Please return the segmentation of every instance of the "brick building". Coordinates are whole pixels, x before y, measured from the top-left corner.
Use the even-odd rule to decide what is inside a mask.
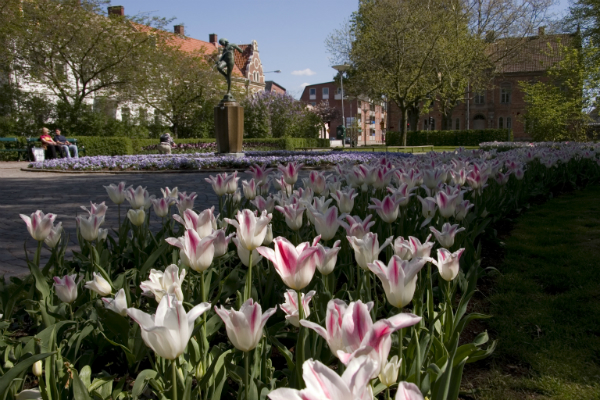
[[[383,101],[377,102],[362,96],[356,97],[344,96],[344,110],[343,114],[346,119],[347,137],[350,137],[350,133],[357,133],[357,142],[359,145],[364,144],[374,144],[384,142],[385,128],[385,122],[387,118],[386,107]],[[329,106],[339,110],[340,117],[329,122],[329,131],[325,138],[335,138],[335,130],[338,125],[343,125],[342,114],[342,90],[337,85],[335,81],[309,85],[306,86],[300,98],[300,100],[309,105],[315,106],[323,101],[327,101]]]
[[[268,92],[272,92],[280,94],[284,94],[287,92],[285,88],[273,81],[266,81],[265,84],[265,91]]]
[[[514,140],[527,140],[529,136],[526,131],[523,119],[526,108],[524,93],[520,90],[519,82],[532,82],[546,79],[545,75],[548,68],[560,61],[558,50],[560,45],[572,45],[576,34],[545,35],[542,27],[538,35],[526,38],[526,42],[515,55],[500,62],[496,66],[491,83],[487,89],[477,93],[470,88],[466,89],[465,100],[457,105],[452,112],[452,123],[450,129],[454,130],[473,129],[513,129]],[[442,126],[442,116],[435,103],[430,112],[419,116],[417,120],[411,119],[416,126],[409,126],[409,130],[440,130]],[[389,105],[388,122],[389,129],[398,131],[400,126],[401,112],[395,104],[391,101]],[[514,39],[503,39],[490,44],[489,51],[494,52],[499,48],[508,46],[507,42]]]

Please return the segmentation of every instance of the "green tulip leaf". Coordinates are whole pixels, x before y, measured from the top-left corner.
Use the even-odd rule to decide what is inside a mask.
[[[9,388],[14,380],[18,379],[19,375],[25,372],[37,361],[42,360],[55,353],[51,352],[32,356],[24,360],[15,365],[6,372],[0,379],[0,397],[3,398],[6,392]]]

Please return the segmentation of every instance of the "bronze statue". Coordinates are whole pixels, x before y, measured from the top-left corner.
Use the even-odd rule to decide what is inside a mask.
[[[217,60],[216,66],[217,70],[226,78],[228,87],[227,94],[224,96],[223,101],[235,101],[231,93],[231,76],[234,68],[235,62],[235,56],[234,51],[236,50],[241,53],[243,52],[238,46],[234,44],[230,44],[224,37],[219,40],[219,45],[223,46],[223,52],[218,62]],[[227,70],[224,68],[227,67]]]

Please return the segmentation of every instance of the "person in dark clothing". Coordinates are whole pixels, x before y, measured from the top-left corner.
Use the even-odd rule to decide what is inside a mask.
[[[78,159],[78,149],[76,145],[69,142],[65,136],[61,135],[61,131],[56,128],[55,133],[54,141],[60,146],[63,157],[71,158],[71,152],[73,152],[73,157]]]

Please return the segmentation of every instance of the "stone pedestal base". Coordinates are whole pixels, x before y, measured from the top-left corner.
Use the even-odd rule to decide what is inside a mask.
[[[244,126],[244,109],[236,102],[221,102],[214,110],[215,128],[217,147],[218,153],[242,153],[242,146]]]

